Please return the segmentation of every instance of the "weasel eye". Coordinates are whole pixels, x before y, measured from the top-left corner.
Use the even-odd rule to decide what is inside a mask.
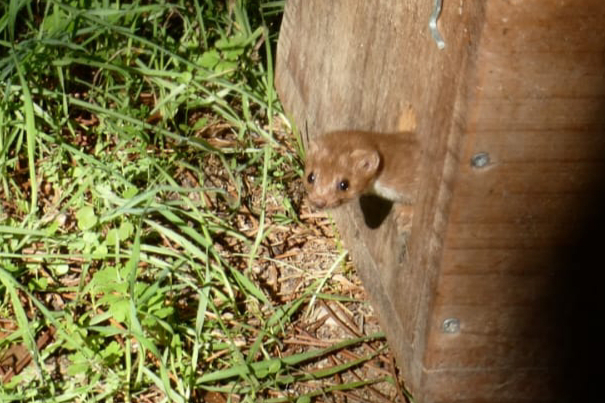
[[[313,184],[315,182],[316,176],[314,172],[312,172],[307,176],[307,180],[309,184]]]
[[[346,179],[345,179],[339,182],[338,186],[341,191],[346,191],[349,187],[349,181]]]

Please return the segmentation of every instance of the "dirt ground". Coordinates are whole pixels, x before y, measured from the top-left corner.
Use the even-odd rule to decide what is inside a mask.
[[[319,348],[325,348],[345,339],[369,336],[382,331],[352,262],[346,254],[346,246],[339,239],[336,228],[328,213],[313,209],[306,203],[301,178],[285,165],[281,185],[266,194],[264,228],[270,228],[257,252],[257,262],[248,275],[258,282],[269,294],[275,306],[295,300],[311,290],[320,295],[312,301],[286,330],[279,353],[285,356]],[[373,357],[333,376],[316,381],[296,383],[288,390],[275,391],[274,397],[294,396],[322,388],[332,392],[314,398],[313,402],[408,402],[401,380],[393,382],[399,375],[385,339],[381,338],[342,349],[304,367],[303,371],[308,373],[358,360],[369,355]],[[252,240],[260,227],[259,211],[262,207],[262,192],[254,178],[258,178],[258,166],[241,173],[245,192],[239,213],[230,215],[231,225]],[[13,346],[0,357],[0,377],[6,381],[15,372],[9,368],[27,371],[32,365],[27,348],[22,343]],[[244,270],[248,264],[248,251],[243,243],[227,239],[220,244],[219,251],[231,264]],[[208,180],[221,185],[232,180],[223,170],[221,163],[215,156],[208,155],[202,163]],[[232,147],[237,140],[227,131],[215,130],[206,139],[217,147]],[[278,138],[282,148],[276,151],[276,156],[295,153],[291,136],[282,131]],[[181,171],[174,177],[183,186],[199,186],[191,172]],[[224,395],[207,391],[203,401],[218,403],[227,402]],[[54,338],[52,333],[45,332],[37,336],[38,348],[42,348]],[[220,214],[224,201],[216,199],[206,201]],[[361,387],[349,388],[345,385],[371,380],[376,381]],[[3,328],[9,329],[15,322],[3,321]],[[235,186],[227,186],[228,191],[236,196]],[[194,194],[190,197],[207,197]],[[155,399],[149,393],[150,402]],[[291,217],[293,211],[297,217]]]

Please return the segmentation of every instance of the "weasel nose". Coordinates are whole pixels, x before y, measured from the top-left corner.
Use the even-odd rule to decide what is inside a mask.
[[[317,208],[322,208],[326,206],[326,202],[327,201],[319,199],[321,200],[312,200],[311,203]]]

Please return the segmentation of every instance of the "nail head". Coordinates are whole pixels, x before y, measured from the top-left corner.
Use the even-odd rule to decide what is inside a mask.
[[[490,158],[488,153],[484,152],[480,152],[472,156],[471,161],[471,166],[475,168],[482,168],[486,166],[490,163]]]
[[[448,318],[443,321],[442,328],[443,332],[446,333],[450,334],[457,333],[460,331],[460,323],[459,319],[455,318]]]

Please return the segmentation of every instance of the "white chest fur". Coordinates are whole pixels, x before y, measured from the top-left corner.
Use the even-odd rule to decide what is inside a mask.
[[[384,186],[379,180],[373,182],[373,184],[371,188],[371,192],[385,199],[393,201],[399,201],[402,199],[402,195],[395,189],[391,187]]]

